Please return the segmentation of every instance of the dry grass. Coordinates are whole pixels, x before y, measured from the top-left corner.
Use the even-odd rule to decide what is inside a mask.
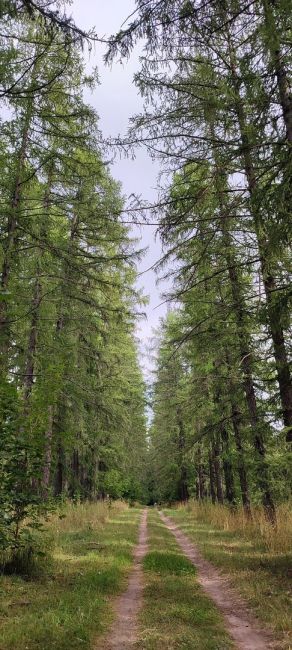
[[[199,502],[192,500],[186,505],[181,505],[177,508],[184,509],[191,514],[197,522],[210,524],[220,530],[238,534],[262,546],[267,550],[274,553],[282,553],[289,552],[292,547],[292,512],[291,503],[287,502],[278,506],[277,511],[277,526],[273,527],[266,519],[264,513],[263,508],[258,507],[252,509],[252,520],[247,520],[242,507],[232,511],[229,507],[223,505]]]
[[[46,524],[46,528],[52,535],[57,544],[59,536],[72,531],[79,529],[91,531],[98,530],[107,523],[110,518],[126,510],[128,506],[124,501],[117,501],[111,502],[107,501],[87,502],[76,502],[66,501],[57,512],[50,516]]]

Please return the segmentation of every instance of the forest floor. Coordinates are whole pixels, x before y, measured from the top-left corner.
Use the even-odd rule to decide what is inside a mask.
[[[248,650],[275,648],[288,650],[289,613],[287,564],[282,556],[273,557],[237,536],[213,529],[206,524],[197,524],[193,516],[185,510],[164,511],[162,519],[156,509],[127,508],[121,504],[115,504],[110,508],[96,504],[91,506],[74,506],[62,521],[55,516],[49,527],[55,543],[53,563],[44,573],[29,579],[13,576],[2,576],[0,580],[0,650],[111,650],[228,650],[236,647]],[[271,644],[269,635],[258,631],[258,626],[250,616],[235,590],[230,590],[229,583],[237,588],[258,620],[273,632],[277,641]],[[212,591],[214,576],[202,555],[221,571],[214,569],[217,594]],[[231,606],[238,618],[228,620]],[[242,645],[236,636],[242,624]],[[249,640],[248,634],[252,631],[260,633]],[[222,577],[228,575],[228,582]]]

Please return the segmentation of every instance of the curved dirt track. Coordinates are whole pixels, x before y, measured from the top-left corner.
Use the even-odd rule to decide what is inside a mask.
[[[97,645],[95,650],[127,650],[133,647],[137,640],[137,622],[138,614],[142,606],[142,595],[143,591],[142,572],[142,561],[148,549],[147,542],[147,510],[145,509],[142,515],[139,532],[139,540],[134,552],[134,563],[130,576],[127,590],[118,598],[115,609],[116,617],[109,635],[106,640],[102,645]]]
[[[236,592],[229,584],[227,578],[223,577],[209,562],[204,559],[195,545],[191,543],[187,536],[180,530],[170,518],[159,512],[160,517],[165,525],[173,534],[180,547],[187,558],[196,566],[198,582],[224,615],[226,628],[239,650],[266,650],[275,647],[268,634],[258,628],[257,624],[252,618]]]

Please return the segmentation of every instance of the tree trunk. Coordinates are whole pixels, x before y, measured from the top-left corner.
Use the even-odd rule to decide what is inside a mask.
[[[270,55],[271,61],[277,81],[277,85],[279,94],[279,98],[282,110],[283,119],[286,130],[286,138],[289,143],[292,144],[292,98],[288,76],[288,75],[283,62],[283,57],[281,51],[281,44],[278,26],[273,13],[273,8],[276,4],[274,0],[263,0],[264,16],[267,33],[266,44],[267,42],[267,49]]]
[[[213,464],[214,468],[215,483],[216,493],[217,499],[220,504],[223,504],[224,500],[222,481],[221,469],[220,456],[220,445],[219,438],[216,433],[212,445]]]
[[[230,457],[230,446],[229,435],[228,431],[225,426],[221,426],[221,436],[223,448],[223,470],[225,482],[226,496],[227,501],[233,506],[235,502],[235,488],[234,481],[233,468],[232,463]]]
[[[210,449],[209,454],[209,470],[210,490],[210,494],[212,502],[214,505],[216,502],[215,481],[215,476],[213,459],[213,455]]]
[[[187,469],[186,469],[184,456],[185,452],[185,438],[183,418],[180,407],[177,407],[177,419],[179,431],[178,440],[178,445],[180,468],[179,491],[179,497],[181,501],[187,501],[189,497],[187,481]]]
[[[23,124],[20,147],[18,153],[16,154],[17,164],[13,190],[10,208],[8,216],[6,241],[3,246],[3,258],[0,283],[1,291],[5,294],[8,288],[11,274],[11,265],[14,249],[15,236],[17,230],[18,214],[20,206],[22,189],[24,182],[23,174],[25,167],[25,163],[27,156],[27,150],[30,130],[34,109],[34,93],[28,93],[27,104],[24,110],[23,120]],[[5,299],[0,302],[0,364],[3,372],[7,371],[7,359],[9,347],[10,331],[8,315],[8,305]],[[39,65],[39,59],[36,55],[31,73],[31,80],[30,84],[33,88],[36,78]]]
[[[235,442],[237,450],[238,462],[238,472],[240,484],[242,502],[244,510],[248,518],[251,518],[251,509],[248,482],[245,461],[240,428],[240,414],[235,404],[231,398],[231,412],[232,420]]]
[[[57,449],[57,463],[55,479],[55,495],[61,495],[65,487],[66,479],[65,451],[62,442],[59,437],[59,441]],[[66,325],[66,311],[64,303],[65,291],[63,293],[60,304],[59,313],[55,327],[57,337],[61,335]],[[76,237],[78,228],[79,219],[77,214],[74,214],[71,222],[69,244],[71,249],[74,245],[74,241]],[[57,428],[59,428],[59,423],[64,419],[64,408],[63,404],[58,403],[56,409],[57,411],[56,416],[56,420],[58,424]],[[69,278],[69,266],[65,265],[63,290],[65,289]],[[80,485],[82,480],[82,468],[79,464],[79,469]],[[66,374],[66,370],[63,379],[64,380]]]
[[[274,304],[273,293],[276,286],[274,278],[269,270],[267,247],[267,242],[264,235],[264,225],[259,210],[254,204],[255,194],[257,186],[256,178],[252,159],[251,148],[240,89],[241,84],[236,71],[235,54],[229,38],[230,60],[230,64],[232,76],[233,88],[236,95],[235,106],[240,132],[242,147],[244,168],[246,176],[251,202],[250,206],[259,248],[261,268],[267,304],[268,322],[273,343],[283,416],[283,421],[286,427],[290,427],[287,434],[287,441],[292,442],[292,383],[285,344],[284,332],[281,323],[281,311],[278,305]],[[270,495],[267,495],[266,502],[270,504],[271,514],[274,509]],[[261,449],[262,445],[259,440],[256,446],[262,456]],[[272,520],[275,515],[271,515]]]
[[[185,466],[181,466],[181,472],[179,484],[179,499],[184,502],[188,500],[189,498],[188,488],[187,483],[187,474]]]
[[[44,498],[46,499],[48,498],[50,483],[51,466],[52,458],[52,448],[53,426],[53,407],[49,405],[48,410],[48,421],[47,428],[45,434],[45,451],[43,471],[42,482],[42,490]]]
[[[205,495],[205,482],[204,469],[202,461],[202,449],[200,444],[199,443],[198,450],[198,498],[199,500],[203,500]]]
[[[233,395],[236,394],[234,382],[231,378],[231,367],[228,350],[226,348],[225,352],[225,356],[228,370],[229,368],[229,391],[231,411],[231,417],[237,453],[238,462],[237,463],[239,479],[241,491],[241,495],[243,507],[248,518],[251,518],[251,510],[248,481],[245,460],[244,450],[242,441],[241,426],[241,415]]]
[[[55,496],[60,496],[63,494],[65,485],[65,455],[63,446],[61,440],[59,439],[57,450],[57,461],[55,479],[55,487],[54,492]]]
[[[72,471],[74,479],[75,484],[78,484],[80,479],[80,470],[79,453],[78,449],[76,449],[73,451],[72,458]]]
[[[215,438],[215,448],[218,459],[220,474],[221,476],[220,462],[220,437],[223,446],[223,454],[222,458],[223,470],[225,480],[226,496],[229,503],[234,503],[235,499],[235,495],[233,471],[232,464],[230,458],[230,454],[229,435],[224,423],[222,420],[219,425],[220,431],[220,436]],[[214,402],[218,407],[218,416],[222,418],[225,410],[224,405],[224,399],[222,395],[221,381],[219,372],[220,362],[218,359],[213,363],[214,369],[215,382],[214,395]],[[220,480],[219,490],[217,486],[217,496],[219,502],[223,503],[224,499],[222,485],[222,481]],[[216,471],[216,461],[215,463],[215,473]]]
[[[258,413],[256,397],[253,378],[252,365],[252,356],[249,333],[245,323],[245,311],[244,298],[237,268],[235,255],[233,249],[233,245],[228,226],[229,217],[228,210],[224,196],[224,190],[227,186],[226,175],[219,160],[217,151],[214,148],[213,153],[215,165],[215,185],[217,192],[219,205],[220,223],[225,249],[225,257],[228,269],[233,305],[236,321],[240,354],[240,362],[243,373],[243,384],[249,416],[253,434],[253,442],[257,455],[259,468],[258,477],[258,483],[263,495],[263,503],[265,507],[268,519],[274,521],[275,515],[275,511],[270,489],[269,482],[268,473],[265,460],[265,450],[263,438],[261,431],[263,425],[260,420]],[[213,123],[209,119],[209,125],[211,138],[214,142],[215,136]],[[247,509],[251,509],[247,503]]]
[[[26,158],[28,139],[33,109],[33,98],[29,97],[25,113],[21,141],[20,149],[17,155],[17,167],[12,198],[8,216],[6,240],[3,245],[3,259],[1,273],[1,291],[4,296],[4,299],[0,301],[0,364],[3,372],[7,373],[7,359],[9,347],[10,333],[8,314],[8,304],[5,299],[5,293],[7,292],[9,285],[15,237],[17,226],[18,213],[20,205],[23,179],[23,172]]]
[[[39,308],[41,297],[41,287],[39,277],[36,277],[34,292],[31,307],[32,315],[30,331],[28,344],[26,364],[25,367],[25,373],[23,385],[24,389],[23,400],[24,398],[24,410],[26,414],[28,409],[28,404],[34,381],[34,376],[35,358],[37,343],[39,313]]]

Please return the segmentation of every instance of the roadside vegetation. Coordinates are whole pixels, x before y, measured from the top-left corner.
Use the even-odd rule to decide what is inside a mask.
[[[223,620],[216,607],[204,593],[196,581],[196,569],[191,563],[181,552],[173,536],[166,528],[159,518],[156,510],[149,512],[148,524],[149,540],[149,551],[144,560],[145,581],[144,604],[140,619],[140,635],[137,647],[146,650],[160,650],[164,648],[171,650],[179,649],[190,650],[227,650],[235,647],[225,631]]]
[[[107,503],[87,504],[68,504],[52,516],[46,526],[45,536],[50,550],[46,548],[46,555],[40,558],[40,563],[35,565],[35,575],[20,575],[0,576],[0,646],[1,650],[43,650],[48,647],[57,650],[77,650],[91,648],[95,638],[107,632],[113,617],[111,599],[122,591],[125,587],[132,560],[132,552],[136,543],[140,510],[133,508],[129,509],[124,503],[116,501],[111,505]]]
[[[290,650],[292,642],[291,609],[291,572],[292,562],[291,543],[292,525],[291,510],[286,506],[279,507],[277,513],[278,529],[271,527],[267,522],[262,509],[258,508],[253,511],[253,521],[248,522],[241,511],[232,512],[227,507],[209,504],[200,504],[192,501],[187,505],[165,510],[189,538],[196,543],[205,557],[230,577],[232,583],[245,599],[249,606],[266,628],[270,628],[274,635],[279,641],[281,650]]]

